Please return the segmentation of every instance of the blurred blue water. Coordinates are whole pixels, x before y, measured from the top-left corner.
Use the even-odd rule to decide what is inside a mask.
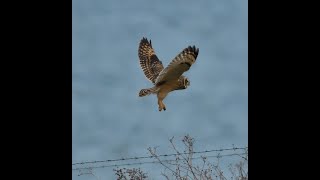
[[[136,0],[136,1],[73,0],[72,11],[72,74],[73,78],[72,103],[72,162],[91,160],[115,159],[121,157],[141,156],[146,155],[148,147],[159,146],[159,151],[170,152],[168,139],[174,136],[180,138],[187,133],[196,139],[197,148],[211,149],[229,147],[233,144],[237,146],[246,146],[248,142],[248,16],[248,6],[247,1],[232,0],[174,1],[167,0],[161,1]],[[191,85],[188,89],[171,93],[164,101],[167,107],[167,111],[163,112],[158,111],[156,96],[138,97],[139,90],[143,88],[152,87],[152,83],[148,82],[138,64],[138,45],[142,37],[150,38],[157,54],[165,66],[184,48],[190,45],[196,45],[200,50],[197,61],[185,75],[190,79]],[[103,179],[115,179],[111,168],[104,168],[95,173]],[[77,176],[74,172],[73,179],[95,179],[88,176]],[[162,173],[153,169],[152,174]]]

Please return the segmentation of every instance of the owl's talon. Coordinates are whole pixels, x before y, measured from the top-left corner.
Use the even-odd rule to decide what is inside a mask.
[[[167,109],[163,106],[161,107],[160,105],[159,107],[159,111],[165,110],[164,111]]]

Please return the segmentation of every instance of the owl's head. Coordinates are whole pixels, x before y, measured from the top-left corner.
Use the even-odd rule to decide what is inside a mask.
[[[186,89],[189,85],[190,87],[190,82],[188,78],[186,77],[185,76],[183,80],[183,84],[185,88]]]

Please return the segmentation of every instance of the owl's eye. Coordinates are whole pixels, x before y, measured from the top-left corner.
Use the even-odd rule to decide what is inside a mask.
[[[185,88],[188,88],[186,87],[190,85],[190,84],[189,80],[187,78],[185,79],[184,80],[184,84]]]

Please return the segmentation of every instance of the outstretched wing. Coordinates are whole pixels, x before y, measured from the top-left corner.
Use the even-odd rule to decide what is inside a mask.
[[[161,71],[157,78],[155,82],[156,85],[162,84],[165,82],[177,79],[185,72],[189,70],[193,63],[195,63],[197,57],[199,52],[199,49],[194,46],[192,47],[190,46],[186,48],[174,58],[166,68]]]
[[[149,43],[147,39],[148,38],[143,38],[140,43],[139,46],[138,53],[140,61],[140,65],[146,77],[153,83],[155,83],[155,81],[158,75],[164,68],[161,61],[160,61],[156,55],[154,49],[152,48],[151,39]]]

